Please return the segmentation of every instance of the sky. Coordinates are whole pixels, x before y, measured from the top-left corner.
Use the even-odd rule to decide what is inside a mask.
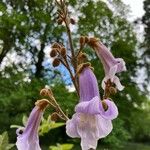
[[[142,17],[144,13],[143,5],[143,1],[145,0],[122,0],[125,4],[130,5],[132,13],[131,11],[131,18],[130,19],[131,21],[136,19],[138,17]]]

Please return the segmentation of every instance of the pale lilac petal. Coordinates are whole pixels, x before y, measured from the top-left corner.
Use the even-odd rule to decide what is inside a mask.
[[[115,65],[111,67],[108,75],[111,81],[112,83],[113,81],[113,79],[117,71],[117,65]]]
[[[92,115],[101,113],[101,111],[104,111],[103,108],[102,104],[98,96],[95,96],[94,98],[89,101],[81,102],[77,105],[76,104],[75,111],[78,112],[87,114],[91,114]]]
[[[93,136],[89,134],[88,137],[84,138],[81,138],[81,144],[82,150],[90,150],[92,147],[92,149],[96,149],[98,141],[97,139],[93,138]]]
[[[37,106],[36,105],[30,114],[29,119],[28,117],[28,121],[24,130],[22,134],[20,134],[17,132],[18,137],[17,138],[16,147],[17,145],[18,150],[41,150],[40,146],[39,146],[38,129],[39,123],[40,125],[41,118],[43,114],[42,110]],[[33,146],[34,144],[34,148]]]
[[[80,134],[81,140],[81,144],[82,150],[87,150],[91,148],[96,149],[97,145],[97,142],[99,138],[97,132],[96,116],[97,115],[89,115],[81,113],[79,113],[80,119],[78,123],[77,129],[79,136]]]
[[[91,148],[96,149],[97,145],[97,141],[101,138],[103,138],[109,134],[112,130],[112,125],[111,120],[106,119],[102,117],[100,116],[102,115],[89,115],[81,113],[76,113],[78,118],[77,120],[76,127],[78,134],[81,138],[81,144],[82,150],[89,150]]]
[[[102,117],[100,116],[102,115],[96,115],[97,125],[97,129],[98,127],[97,132],[99,139],[102,138],[106,137],[109,133],[110,135],[110,131],[111,132],[113,128],[112,123],[112,121],[104,118]]]
[[[124,87],[121,83],[118,77],[116,76],[115,75],[113,81],[119,91],[121,91],[125,88]]]
[[[99,92],[97,80],[92,70],[88,67],[86,67],[86,69],[85,67],[79,77],[79,81],[80,95],[80,102],[86,101],[90,101],[93,97],[97,96],[100,97]]]
[[[116,76],[113,77],[115,78],[111,78],[111,82],[113,82],[116,86],[116,88],[120,91],[121,91],[125,88],[124,87],[121,83],[118,77]],[[102,84],[101,85],[102,89],[106,90],[105,89],[106,85],[105,83],[108,81],[109,78],[110,80],[109,76],[105,76],[103,80],[102,79]]]
[[[124,60],[121,58],[116,58],[116,61],[120,63],[116,64],[118,65],[117,72],[127,71],[126,65]]]
[[[102,112],[101,116],[106,119],[111,120],[115,119],[116,117],[117,119],[118,113],[118,109],[114,102],[109,100],[110,99],[105,99],[107,100],[104,100],[107,105],[108,109],[107,110]]]
[[[67,135],[73,138],[80,137],[77,131],[77,127],[78,121],[79,119],[78,114],[74,114],[72,117],[72,119],[69,119],[66,123],[66,131]]]
[[[104,89],[105,91],[106,83],[108,81],[109,77],[107,76],[105,76],[102,81],[101,85],[102,89]]]

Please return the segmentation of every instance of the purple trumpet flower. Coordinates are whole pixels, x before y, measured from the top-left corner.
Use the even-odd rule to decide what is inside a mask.
[[[88,150],[91,148],[96,149],[98,140],[107,136],[112,130],[112,120],[116,118],[118,115],[118,110],[116,106],[113,102],[108,99],[105,99],[104,102],[107,106],[107,110],[105,111],[103,107],[102,102],[100,99],[99,91],[98,87],[97,80],[93,72],[89,67],[85,67],[82,71],[79,76],[80,99],[80,103],[76,105],[75,110],[76,113],[73,115],[72,119],[67,121],[66,124],[66,132],[70,137],[74,138],[76,137],[81,138],[81,144],[82,150]]]
[[[36,105],[33,109],[28,119],[28,121],[26,125],[22,134],[19,132],[22,130],[18,129],[17,130],[16,132],[18,136],[17,139],[16,145],[18,150],[41,150],[39,143],[38,130],[38,128],[40,124],[43,113],[43,109],[48,105],[48,101],[46,100],[39,100],[41,101],[37,101]]]
[[[102,82],[102,88],[105,89],[105,82],[109,81],[108,80],[108,79],[116,85],[117,89],[121,91],[122,90],[124,89],[124,86],[122,86],[119,79],[115,74],[123,71],[126,71],[126,68],[124,60],[121,58],[115,58],[110,51],[103,43],[99,41],[95,41],[95,42],[96,43],[92,44],[94,49],[95,49],[96,53],[101,61],[103,65],[105,73],[105,77]]]

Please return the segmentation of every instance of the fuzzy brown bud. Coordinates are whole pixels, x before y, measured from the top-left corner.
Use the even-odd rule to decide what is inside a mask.
[[[85,43],[88,43],[90,41],[89,37],[85,36]]]
[[[56,57],[53,61],[53,64],[52,62],[53,67],[56,67],[60,65],[60,60],[57,58]]]
[[[74,19],[72,18],[70,18],[70,23],[74,25],[76,23]]]
[[[59,118],[59,114],[58,116],[57,112],[55,112],[51,114],[51,120],[53,121],[57,121]]]
[[[40,95],[43,96],[53,95],[52,91],[50,90],[52,89],[45,88],[40,91]]]
[[[80,44],[82,47],[85,43],[85,37],[81,36],[79,42],[80,40]]]
[[[117,89],[113,87],[109,87],[109,90],[110,94],[114,95],[115,94],[117,93]]]
[[[53,43],[51,47],[54,48],[60,49],[61,48],[60,44],[56,43]]]
[[[63,57],[66,56],[66,48],[64,47],[62,47],[60,51],[60,52]]]
[[[96,43],[100,40],[97,38],[91,37],[93,38],[89,38],[88,44],[90,45],[88,46],[95,47]]]
[[[108,107],[105,101],[103,99],[102,104],[102,105],[105,111],[109,108]]]
[[[49,106],[49,101],[47,99],[43,99],[41,100],[37,100],[35,103],[36,107],[37,106],[42,110],[44,110],[47,106],[48,104]]]
[[[57,22],[60,26],[63,22],[63,21],[60,17],[57,21]]]
[[[51,58],[52,57],[55,57],[57,54],[57,49],[55,48],[53,48],[50,53]]]

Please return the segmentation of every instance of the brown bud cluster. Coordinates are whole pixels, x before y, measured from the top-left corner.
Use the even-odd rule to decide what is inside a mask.
[[[52,47],[51,53],[50,51],[50,56],[54,58],[53,63],[52,62],[53,67],[56,67],[60,65],[61,61],[60,59],[63,57],[64,58],[66,58],[66,48],[61,44],[57,43],[53,43],[51,49]]]

